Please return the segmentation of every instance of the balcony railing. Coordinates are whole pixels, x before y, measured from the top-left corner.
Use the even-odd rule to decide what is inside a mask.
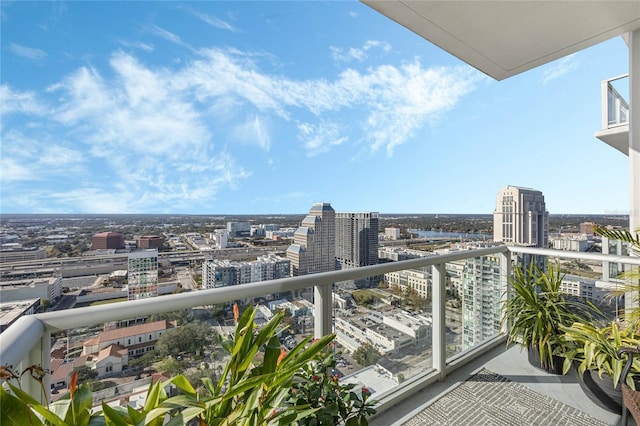
[[[640,258],[509,246],[502,245],[410,260],[394,262],[360,268],[184,293],[147,299],[37,314],[22,317],[0,335],[0,365],[11,365],[17,372],[30,365],[39,364],[48,369],[50,365],[51,334],[61,330],[71,330],[103,323],[202,306],[219,304],[277,293],[292,292],[307,288],[314,288],[314,332],[317,337],[333,332],[333,312],[332,289],[335,283],[381,276],[386,273],[430,267],[432,296],[431,305],[431,344],[417,358],[423,360],[417,365],[411,365],[409,377],[389,390],[375,396],[379,403],[378,411],[383,411],[432,383],[443,378],[457,368],[474,359],[504,341],[499,330],[477,330],[467,335],[453,336],[447,333],[448,326],[463,329],[473,325],[473,314],[495,327],[494,317],[488,312],[468,312],[463,304],[458,312],[447,305],[447,264],[474,259],[487,260],[499,263],[500,273],[498,281],[490,284],[506,290],[511,272],[513,255],[531,255],[616,263],[640,266]],[[41,391],[33,380],[28,380],[26,374],[21,387],[38,399]],[[500,301],[486,299],[478,303],[491,303],[494,310]],[[476,278],[477,285],[486,285],[487,281]]]
[[[619,92],[628,93],[628,74],[616,77],[602,81],[601,91],[602,97],[602,108],[603,114],[602,129],[604,130],[629,124],[629,105],[626,98]]]

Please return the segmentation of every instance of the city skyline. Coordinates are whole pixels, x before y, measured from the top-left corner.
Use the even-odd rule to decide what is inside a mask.
[[[628,214],[628,158],[593,137],[600,124],[600,81],[628,72],[628,49],[619,37],[502,82],[496,82],[359,2],[74,2],[68,3],[2,2],[2,33],[0,205],[1,213],[136,214],[303,214],[314,202],[329,202],[339,211],[363,211],[458,214],[492,214],[497,192],[508,184],[543,191],[550,214]]]

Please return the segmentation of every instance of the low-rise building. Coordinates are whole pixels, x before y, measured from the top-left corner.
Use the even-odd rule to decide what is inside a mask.
[[[5,281],[0,282],[0,300],[3,302],[8,302],[21,301],[31,299],[47,299],[52,303],[56,301],[62,294],[62,277],[50,277],[48,278],[40,278]]]
[[[14,302],[0,303],[0,333],[2,332],[14,323],[19,318],[25,315],[28,315],[36,313],[40,310],[40,298],[24,300]]]

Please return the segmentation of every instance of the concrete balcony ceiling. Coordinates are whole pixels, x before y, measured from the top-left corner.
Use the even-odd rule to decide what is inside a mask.
[[[493,78],[500,80],[513,76],[612,38],[640,28],[640,0],[626,1],[428,1],[362,0],[365,4]]]

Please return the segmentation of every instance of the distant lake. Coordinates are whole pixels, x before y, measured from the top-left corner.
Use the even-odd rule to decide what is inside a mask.
[[[494,237],[488,234],[472,233],[466,233],[448,232],[431,230],[429,231],[424,230],[408,229],[408,232],[418,235],[418,238],[449,238],[456,239],[460,238],[483,239],[491,239]]]

